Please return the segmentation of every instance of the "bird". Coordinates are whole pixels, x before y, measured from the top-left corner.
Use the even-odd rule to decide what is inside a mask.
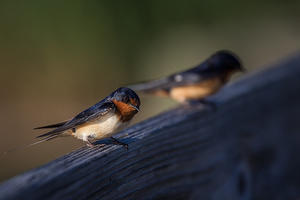
[[[205,98],[215,93],[223,86],[228,82],[230,78],[235,72],[246,71],[242,65],[240,60],[233,52],[226,50],[220,50],[212,55],[202,63],[194,67],[187,70],[176,73],[162,78],[135,84],[127,86],[137,92],[139,92],[164,97],[169,97],[181,103],[187,103],[195,101],[199,101],[205,103]]]
[[[37,136],[37,138],[42,138],[41,142],[51,140],[60,136],[66,136],[70,135],[76,138],[84,141],[90,147],[94,146],[91,140],[98,140],[106,138],[111,138],[114,144],[122,145],[128,148],[128,144],[124,143],[113,137],[113,134],[127,126],[131,120],[139,111],[140,104],[140,100],[138,96],[134,91],[130,89],[125,87],[121,87],[113,92],[108,96],[94,105],[81,112],[71,119],[63,122],[58,123],[34,128],[35,129],[54,129],[41,135]]]

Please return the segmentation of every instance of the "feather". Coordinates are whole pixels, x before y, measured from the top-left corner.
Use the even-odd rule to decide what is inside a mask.
[[[59,127],[67,123],[69,121],[65,121],[63,122],[62,122],[55,124],[48,125],[34,128],[35,129],[42,129],[55,128]]]
[[[58,135],[70,129],[76,128],[78,126],[83,124],[87,122],[92,122],[90,121],[96,120],[100,117],[106,114],[115,108],[115,106],[113,102],[104,100],[105,101],[101,101],[93,106],[80,113],[71,120],[65,123],[64,125],[60,126],[57,128],[44,134],[37,136],[37,138],[44,137],[52,135]]]

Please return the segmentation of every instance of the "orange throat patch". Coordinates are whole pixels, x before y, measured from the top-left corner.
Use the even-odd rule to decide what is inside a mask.
[[[130,121],[137,112],[137,110],[131,106],[123,102],[115,100],[112,100],[113,102],[116,106],[120,116],[120,120],[124,122]]]

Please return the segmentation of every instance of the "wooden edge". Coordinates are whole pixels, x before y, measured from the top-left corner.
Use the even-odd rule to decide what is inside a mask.
[[[151,160],[151,151],[169,151],[173,144],[175,149],[171,154],[182,152],[182,148],[176,147],[178,141],[174,138],[169,139],[172,135],[172,131],[176,132],[176,127],[183,127],[190,131],[189,126],[202,128],[208,130],[197,140],[204,141],[210,137],[208,133],[212,130],[211,126],[207,127],[208,123],[218,126],[219,122],[215,123],[214,119],[218,119],[221,114],[217,114],[209,108],[199,105],[194,107],[184,106],[180,106],[174,110],[168,111],[137,124],[121,132],[118,136],[124,136],[124,132],[129,134],[122,139],[129,144],[128,152],[121,147],[108,145],[102,148],[97,148],[93,149],[85,147],[81,148],[45,165],[17,176],[5,182],[0,185],[0,199],[14,199],[18,198],[43,199],[68,198],[73,196],[74,199],[87,198],[96,198],[103,197],[105,200],[111,198],[113,188],[115,188],[115,198],[130,198],[134,197],[134,193],[129,191],[134,190],[132,181],[139,185],[140,177],[143,171],[151,174],[154,169],[149,166],[139,168],[140,163],[144,163],[146,158]],[[274,90],[286,91],[281,87],[290,87],[294,84],[295,88],[299,90],[300,60],[300,53],[272,67],[246,75],[224,87],[221,91],[208,99],[217,103],[220,110],[232,109],[233,110],[248,101],[253,97],[257,104],[265,104],[265,100],[261,98],[261,103],[257,96],[261,97],[263,91],[274,96]],[[240,169],[247,172],[248,165],[241,162],[233,163],[235,169]],[[226,186],[221,186],[215,196],[215,198],[222,196],[226,190]],[[158,197],[152,195],[161,193],[155,193],[149,194],[145,188],[136,191],[145,190],[145,197],[149,198]],[[220,153],[219,148],[228,148],[227,144],[223,147],[220,143],[220,147],[213,146],[216,152]],[[205,187],[205,179],[198,178],[203,182],[196,183],[201,187]],[[195,164],[207,169],[208,163],[204,167],[196,158]],[[208,160],[208,153],[203,153],[203,161]],[[157,158],[157,162],[169,158],[162,156],[162,160]],[[180,138],[181,141],[190,140],[189,138]],[[149,190],[153,191],[156,186],[152,185]],[[134,178],[133,173],[140,174]],[[187,178],[185,185],[190,184]],[[155,153],[155,159],[160,156]],[[156,163],[160,168],[165,167]],[[119,175],[113,175],[119,172],[122,173]],[[291,91],[287,90],[289,94],[293,94]],[[132,165],[126,165],[126,161]],[[152,174],[153,178],[159,178]],[[122,176],[126,182],[122,182]],[[202,197],[208,197],[201,193]],[[126,185],[130,180],[131,184]],[[183,190],[182,194],[187,195]],[[222,111],[217,111],[217,113],[222,113]],[[190,121],[195,118],[195,122]],[[152,168],[149,173],[148,168]],[[122,194],[117,193],[122,190]],[[203,178],[207,175],[202,174]],[[279,101],[286,101],[286,97],[285,99]],[[200,176],[198,173],[194,176]],[[278,100],[274,100],[271,104]]]

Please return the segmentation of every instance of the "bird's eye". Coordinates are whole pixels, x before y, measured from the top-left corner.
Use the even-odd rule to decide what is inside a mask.
[[[123,100],[124,102],[128,102],[129,100],[128,96],[124,96]]]

